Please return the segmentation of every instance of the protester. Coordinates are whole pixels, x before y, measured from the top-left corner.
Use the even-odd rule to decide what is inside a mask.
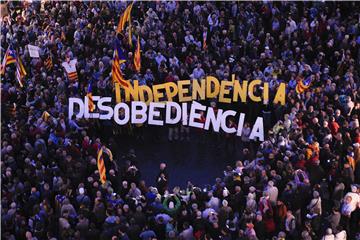
[[[360,105],[360,46],[359,4],[355,2],[179,2],[172,1],[135,2],[131,14],[133,47],[139,35],[141,46],[141,72],[136,72],[133,62],[133,49],[129,43],[128,25],[120,35],[115,33],[119,17],[129,3],[122,1],[95,2],[11,1],[7,3],[9,15],[1,17],[1,53],[11,48],[17,52],[27,72],[21,88],[16,75],[16,64],[7,64],[2,79],[1,203],[1,231],[3,239],[270,239],[359,239],[360,193],[360,131],[359,127]],[[274,95],[280,82],[286,83],[286,104],[235,103],[226,106],[236,110],[246,111],[248,117],[241,138],[223,133],[200,132],[185,126],[171,126],[166,133],[156,126],[120,126],[108,120],[96,121],[68,116],[67,102],[69,97],[85,97],[91,80],[93,95],[114,96],[111,69],[114,45],[118,40],[127,54],[127,61],[121,65],[126,79],[139,80],[141,86],[184,80],[198,81],[207,76],[214,76],[222,81],[231,80],[232,73],[239,81],[257,79],[269,83],[270,97]],[[158,174],[153,182],[145,183],[143,173],[134,146],[163,141],[205,144],[204,138],[209,139],[218,152],[225,152],[230,160],[235,153],[241,155],[224,172],[224,177],[216,179],[214,185],[177,187],[172,191],[174,177],[167,171],[172,161],[162,163]],[[265,141],[261,143],[249,140],[250,129],[259,114],[265,118]],[[97,149],[104,145],[113,152],[114,160],[104,154],[107,181],[102,184],[97,164]],[[71,81],[65,71],[62,62],[77,59],[77,81]],[[296,90],[299,79],[311,80],[310,87],[301,93]],[[31,58],[27,44],[39,47],[40,58]],[[203,103],[216,109],[220,105],[215,98]],[[118,139],[126,139],[128,146],[119,145]],[[52,67],[45,64],[50,55],[52,60]]]

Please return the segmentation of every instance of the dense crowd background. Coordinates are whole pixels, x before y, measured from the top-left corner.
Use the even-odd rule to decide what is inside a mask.
[[[1,96],[2,103],[1,182],[1,227],[2,239],[187,239],[359,239],[360,203],[359,187],[360,179],[360,131],[359,127],[360,99],[359,77],[360,55],[359,3],[355,2],[178,2],[171,1],[135,2],[132,12],[133,44],[140,35],[142,54],[142,72],[134,72],[132,48],[128,44],[128,30],[117,36],[115,30],[119,18],[128,2],[8,2],[9,15],[1,22],[1,47],[3,54],[9,46],[17,51],[27,70],[23,88],[19,87],[15,77],[15,66],[9,65],[2,79]],[[139,79],[141,83],[149,85],[182,79],[198,80],[207,75],[214,75],[220,80],[230,80],[232,73],[240,80],[260,79],[270,83],[272,97],[280,82],[288,83],[286,105],[234,104],[220,107],[238,109],[248,114],[247,124],[240,139],[232,135],[200,132],[181,126],[168,126],[167,141],[204,141],[204,136],[231,156],[235,152],[242,155],[225,169],[224,176],[205,186],[193,186],[190,181],[186,186],[173,188],[166,164],[161,164],[156,181],[144,183],[136,155],[136,143],[145,143],[160,138],[159,129],[148,126],[117,126],[113,122],[78,119],[67,115],[67,98],[73,96],[84,98],[89,80],[94,80],[93,95],[114,96],[110,73],[115,38],[119,39],[129,56],[122,69],[127,79]],[[115,160],[111,161],[105,156],[108,183],[101,185],[96,163],[96,154],[99,144],[112,150]],[[266,123],[266,142],[249,142],[249,128],[256,115],[263,115]],[[77,68],[79,79],[76,83],[69,82],[60,64],[67,58],[78,60]],[[309,77],[313,79],[311,87],[305,93],[297,94],[295,90],[297,77]],[[40,46],[41,58],[30,58],[26,44]],[[54,67],[49,70],[45,68],[44,61],[50,53]],[[122,148],[116,139],[126,139],[134,149]],[[207,32],[207,49],[203,48],[203,31]],[[215,100],[206,104],[219,108]],[[51,117],[44,117],[44,111],[49,113]]]

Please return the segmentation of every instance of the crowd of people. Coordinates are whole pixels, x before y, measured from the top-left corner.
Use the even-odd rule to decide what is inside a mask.
[[[7,3],[8,14],[1,19],[1,48],[3,53],[10,47],[15,50],[25,66],[27,74],[21,88],[16,78],[16,65],[10,63],[2,76],[1,98],[2,102],[1,137],[1,239],[67,239],[158,240],[227,239],[249,240],[262,239],[360,239],[360,139],[360,83],[359,79],[360,53],[360,4],[353,2],[179,2],[172,1],[135,2],[131,14],[132,42],[130,46],[128,29],[118,35],[115,31],[119,18],[129,2],[121,1],[80,1],[68,2],[46,1],[20,2],[11,1]],[[139,169],[136,149],[124,149],[116,142],[119,138],[146,144],[144,131],[151,131],[150,137],[156,137],[158,129],[147,126],[118,126],[111,121],[86,120],[67,115],[67,98],[72,97],[85,97],[89,81],[93,81],[93,95],[114,96],[111,72],[114,42],[117,37],[128,54],[127,61],[121,66],[126,79],[138,79],[140,83],[149,85],[186,79],[197,81],[210,74],[223,81],[230,80],[233,73],[240,81],[258,79],[269,83],[271,95],[275,93],[280,82],[287,83],[286,106],[257,103],[226,105],[230,108],[246,110],[250,116],[241,138],[225,133],[214,134],[219,142],[241,142],[241,149],[232,144],[232,152],[240,152],[241,157],[226,168],[223,176],[206,186],[195,186],[189,181],[187,185],[173,187],[165,159],[154,182],[145,182]],[[266,123],[266,139],[263,143],[248,141],[249,128],[258,114],[262,114]],[[169,126],[169,141],[194,141],[202,134],[185,127]],[[107,179],[106,184],[101,184],[97,163],[97,148],[104,145],[113,152],[114,161],[104,156]],[[77,59],[78,81],[70,82],[61,64],[67,59]],[[138,35],[140,39],[142,52],[140,73],[136,73],[132,58]],[[312,77],[311,87],[302,93],[296,93],[297,78]],[[27,44],[40,47],[40,58],[30,58]],[[53,66],[47,68],[45,61],[50,55]],[[216,107],[216,100],[212,100],[209,105]]]

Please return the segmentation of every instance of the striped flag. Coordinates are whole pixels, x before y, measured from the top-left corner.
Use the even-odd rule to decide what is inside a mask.
[[[10,49],[10,47],[9,47],[6,52],[3,59],[1,66],[1,74],[3,74],[5,73],[5,69],[7,65],[14,63],[16,63],[17,59],[17,56],[15,50]]]
[[[105,184],[106,180],[106,169],[104,160],[103,155],[103,153],[106,153],[111,161],[113,160],[113,156],[111,150],[107,148],[102,146],[100,146],[98,151],[97,158],[97,164],[100,176],[100,180],[102,184]]]
[[[97,158],[97,165],[99,172],[100,176],[100,180],[102,184],[105,184],[106,180],[106,170],[104,161],[103,156],[103,150],[101,146],[98,151]]]
[[[86,95],[88,99],[88,105],[90,112],[93,112],[95,110],[95,106],[92,95],[92,81],[90,81],[88,87],[87,91],[87,95]]]
[[[47,70],[49,71],[53,68],[53,64],[51,55],[49,54],[45,61],[44,60],[44,64]]]
[[[76,71],[74,72],[68,73],[68,76],[69,80],[73,82],[78,81],[78,76]]]
[[[125,62],[125,61],[122,55],[123,53],[121,49],[117,50],[119,49],[115,49],[114,54],[114,56],[112,64],[112,79],[114,83],[118,83],[123,86],[128,88],[128,84],[125,80],[123,76],[120,68],[121,64]],[[119,54],[120,53],[120,57],[122,57],[120,61]],[[120,50],[120,52],[118,51]]]
[[[296,89],[295,89],[298,94],[300,94],[307,90],[310,86],[312,81],[311,76],[310,76],[304,80],[304,78],[300,78],[300,77],[298,78],[297,83]]]
[[[8,49],[5,54],[1,65],[0,66],[0,73],[2,76],[5,72],[6,64],[7,55],[8,53]]]
[[[74,59],[70,61],[66,61],[62,63],[63,68],[64,67],[68,77],[71,82],[74,82],[78,80],[78,76],[76,68],[77,60],[78,59]]]
[[[120,33],[124,30],[125,26],[125,25],[128,21],[129,23],[131,19],[130,16],[131,18],[131,12],[133,4],[132,2],[126,9],[123,14],[120,18],[117,28],[116,32],[119,33]]]
[[[140,42],[139,35],[137,41],[137,46],[134,56],[134,62],[135,70],[138,72],[140,72],[141,68],[141,59],[140,46]]]
[[[17,58],[16,65],[16,77],[19,83],[20,87],[23,87],[23,83],[22,81],[24,77],[25,77],[27,73],[24,66],[23,65],[20,58]]]
[[[204,50],[207,49],[207,33],[205,30],[203,33],[203,48]]]

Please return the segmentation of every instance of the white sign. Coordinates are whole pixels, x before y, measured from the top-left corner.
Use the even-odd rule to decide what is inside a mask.
[[[133,124],[141,124],[147,121],[149,125],[155,125],[162,126],[165,124],[176,124],[180,122],[184,125],[202,129],[209,130],[211,125],[215,132],[222,130],[226,133],[233,134],[237,136],[241,136],[244,123],[245,115],[244,113],[240,113],[237,125],[229,127],[228,123],[229,116],[233,118],[237,115],[235,111],[231,110],[224,111],[220,108],[215,115],[213,109],[194,101],[191,105],[189,116],[182,114],[187,112],[187,103],[182,103],[182,105],[175,102],[159,103],[161,102],[150,102],[148,107],[144,102],[132,101],[129,105],[123,102],[117,104],[114,108],[109,106],[112,101],[111,97],[92,96],[93,102],[97,102],[94,107],[100,111],[98,112],[90,112],[88,105],[88,98],[69,98],[69,102],[68,115],[70,120],[74,114],[76,118],[113,119],[118,125],[124,125],[130,122]],[[249,138],[252,140],[257,140],[264,141],[264,133],[263,118],[258,116],[252,128]],[[200,123],[197,121],[201,116],[201,112],[204,113],[205,119],[205,123]],[[161,109],[165,110],[165,116],[161,116]],[[175,117],[172,116],[172,109],[175,109]],[[118,113],[121,109],[122,114]]]
[[[30,57],[34,58],[38,58],[40,57],[39,54],[39,47],[32,45],[28,45],[28,49],[29,51]]]

